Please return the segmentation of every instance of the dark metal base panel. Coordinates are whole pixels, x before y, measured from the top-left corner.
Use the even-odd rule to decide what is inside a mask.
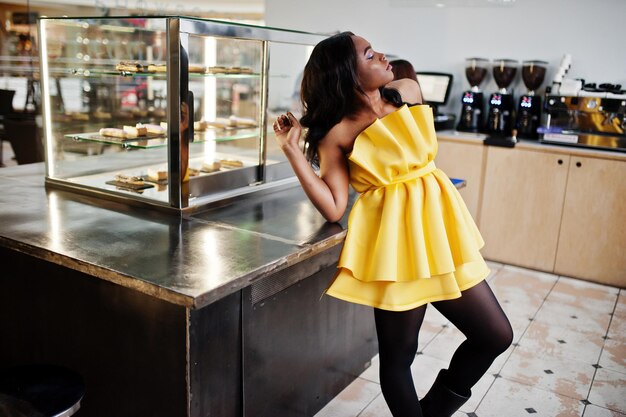
[[[242,378],[241,345],[242,341],[241,330],[241,293],[237,292],[199,310],[190,310],[190,370],[191,394],[190,413],[191,417],[238,417],[242,415]]]
[[[186,391],[186,309],[120,286],[16,252],[0,247],[0,262],[2,269],[0,276],[0,367],[28,363],[47,363],[63,365],[79,373],[85,381],[86,392],[76,417],[172,417],[185,416],[187,412]]]
[[[294,269],[306,268],[306,261],[243,290],[242,308],[243,312],[244,417],[311,417],[347,386],[366,368],[377,351],[373,309],[335,299],[329,296],[320,297],[332,278],[336,270],[334,265],[290,286],[283,285],[290,280],[290,276],[300,273]]]

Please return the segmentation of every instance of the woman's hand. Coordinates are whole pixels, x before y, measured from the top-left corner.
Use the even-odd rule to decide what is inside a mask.
[[[284,151],[291,149],[299,149],[299,140],[302,132],[302,128],[299,122],[291,112],[287,112],[289,113],[280,115],[274,123],[273,128],[280,148]]]

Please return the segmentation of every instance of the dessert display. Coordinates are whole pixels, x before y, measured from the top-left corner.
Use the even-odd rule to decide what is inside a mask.
[[[243,167],[243,163],[241,160],[229,159],[222,159],[218,161],[220,163],[222,167],[229,168],[239,168]]]
[[[116,65],[115,69],[119,71],[128,72],[141,72],[144,70],[144,66],[140,63],[136,61],[121,61],[120,63],[116,64]]]
[[[237,67],[215,66],[211,66],[206,68],[205,73],[208,74],[253,74],[253,70],[248,67]]]
[[[204,162],[200,171],[206,173],[212,173],[220,170],[221,168],[221,163],[217,161],[211,162],[213,163]]]
[[[167,183],[168,176],[168,172],[166,170],[149,168],[147,171],[147,176],[143,179],[150,182],[163,183]]]
[[[230,67],[224,66],[211,66],[207,67],[195,64],[190,64],[188,68],[190,73],[205,74],[253,74],[252,68],[235,66]],[[116,70],[120,71],[129,72],[163,73],[167,73],[167,64],[157,64],[151,63],[146,65],[136,62],[122,61],[116,65]]]
[[[114,179],[106,182],[106,184],[113,185],[117,187],[134,190],[141,190],[154,187],[154,185],[146,182],[144,180],[142,177],[134,176],[130,176],[122,174],[117,174]]]
[[[134,126],[123,126],[123,128],[114,128],[108,127],[99,129],[99,134],[104,137],[123,139],[151,138],[164,136],[167,130],[159,125],[138,123]]]
[[[147,67],[147,72],[154,73],[165,73],[167,69],[167,68],[166,64],[149,64]]]
[[[110,112],[96,111],[93,114],[94,119],[99,120],[108,120],[112,119],[112,115]]]

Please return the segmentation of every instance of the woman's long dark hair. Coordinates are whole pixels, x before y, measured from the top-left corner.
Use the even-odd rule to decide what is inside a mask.
[[[359,84],[357,72],[357,57],[355,48],[352,38],[353,32],[343,32],[326,39],[316,45],[305,67],[301,87],[301,99],[304,109],[304,113],[300,121],[308,130],[305,136],[306,152],[307,159],[314,165],[319,165],[318,152],[319,142],[325,137],[329,130],[345,117],[355,114],[363,104],[364,93]]]

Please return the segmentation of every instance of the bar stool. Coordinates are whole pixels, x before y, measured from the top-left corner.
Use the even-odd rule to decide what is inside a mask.
[[[82,377],[73,371],[63,367],[52,365],[44,364],[40,365],[23,365],[0,369],[0,417],[10,416],[29,417],[69,417],[76,413],[80,407],[80,403],[85,393],[85,387]]]

